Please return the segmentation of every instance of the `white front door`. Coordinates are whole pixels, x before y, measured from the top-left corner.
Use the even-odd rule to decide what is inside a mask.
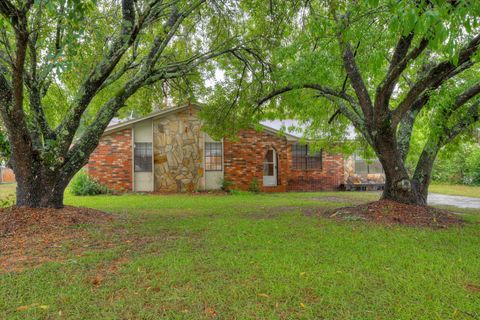
[[[277,155],[274,149],[269,149],[266,154],[264,161],[263,168],[263,186],[276,186],[277,184]]]

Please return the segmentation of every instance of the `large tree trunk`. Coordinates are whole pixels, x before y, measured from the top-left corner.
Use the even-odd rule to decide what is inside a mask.
[[[373,147],[381,163],[385,173],[385,188],[382,195],[382,199],[387,199],[403,203],[425,205],[426,203],[426,195],[424,198],[419,191],[420,185],[419,183],[413,183],[404,164],[402,153],[397,143],[397,140],[394,132],[390,129],[384,129],[377,134],[373,142]]]
[[[39,208],[63,208],[63,195],[68,184],[76,171],[72,171],[68,176],[65,171],[59,170],[53,171],[37,159],[30,159],[30,166],[25,166],[20,163],[14,161],[14,165],[15,177],[17,181],[17,190],[16,205],[20,207]]]
[[[20,170],[17,167],[16,174],[17,183],[16,196],[16,205],[21,206],[35,208],[62,208],[63,206],[64,192],[71,178],[63,176],[57,173],[53,173],[47,172],[48,168],[41,167],[40,169]]]
[[[419,196],[423,199],[425,203],[427,202],[428,192],[428,188],[431,181],[431,175],[433,167],[435,160],[440,148],[440,143],[431,137],[427,142],[421,154],[416,167],[412,180],[414,185],[418,191]]]
[[[386,173],[386,177],[385,188],[382,194],[382,199],[387,199],[403,203],[412,204],[422,205],[426,205],[426,196],[422,197],[419,191],[418,185],[414,184],[410,179],[402,174],[396,174],[392,175]]]
[[[16,197],[16,205],[34,208],[63,208],[63,196],[65,187],[61,188],[42,183],[37,184],[39,185],[17,184]]]

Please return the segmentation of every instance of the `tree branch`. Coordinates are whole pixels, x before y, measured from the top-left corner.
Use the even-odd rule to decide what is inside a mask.
[[[9,140],[12,148],[12,162],[14,167],[24,169],[32,166],[31,161],[37,154],[33,147],[32,138],[27,123],[23,107],[24,97],[24,76],[26,55],[27,51],[29,34],[27,28],[28,26],[26,14],[33,2],[27,2],[24,7],[19,9],[14,7],[8,0],[0,1],[0,13],[8,19],[14,31],[15,37],[15,56],[13,62],[11,88],[10,93],[3,93],[3,99],[6,104],[2,108],[3,119],[7,128]],[[4,75],[2,73],[2,85],[4,88],[6,84]],[[19,181],[19,183],[24,183],[28,181]],[[17,156],[22,154],[22,158]],[[25,179],[30,179],[30,176]]]
[[[400,38],[392,58],[388,72],[385,78],[377,88],[376,92],[375,107],[375,114],[381,114],[389,111],[389,102],[395,86],[398,80],[410,62],[416,59],[426,48],[428,44],[428,39],[422,39],[419,45],[408,53],[408,49],[410,46],[413,39],[413,33],[410,33],[407,37],[403,36]]]
[[[17,15],[18,11],[12,3],[8,0],[3,0],[1,1],[0,2],[0,13],[9,19],[12,18]]]
[[[368,123],[372,120],[372,114],[373,108],[371,99],[365,84],[357,65],[353,52],[352,52],[350,44],[344,42],[341,36],[339,36],[339,41],[341,48],[343,52],[342,55],[343,57],[344,67],[350,79],[351,84],[354,89],[358,99],[359,104],[363,112],[365,118]]]
[[[202,4],[207,0],[201,0],[197,1],[184,11],[179,14],[175,6],[174,6],[169,20],[165,23],[164,28],[167,31],[165,37],[157,36],[154,41],[146,60],[146,62],[144,65],[146,69],[151,69],[159,59],[162,54],[170,41],[180,26],[187,17]]]
[[[273,98],[286,92],[301,89],[311,89],[316,90],[325,95],[333,96],[344,100],[348,102],[349,104],[358,106],[358,103],[355,98],[342,91],[338,91],[332,88],[312,83],[307,83],[299,85],[288,85],[282,88],[277,89],[273,90],[264,97],[256,102],[259,107]]]
[[[162,80],[179,78],[184,76],[202,63],[219,56],[239,49],[239,47],[209,52],[195,56],[182,62],[178,62],[153,71],[149,70],[140,69],[134,77],[128,81],[126,85],[116,92],[116,94],[103,105],[98,112],[94,121],[84,132],[78,141],[68,152],[62,172],[67,175],[71,172],[75,172],[85,164],[89,158],[84,156],[90,154],[96,147],[101,136],[113,117],[120,108],[123,107],[128,98],[143,87]]]
[[[462,70],[462,66],[469,63],[471,58],[477,51],[478,47],[480,44],[480,35],[476,35],[466,46],[461,49],[459,56],[458,65],[456,66],[449,61],[445,61],[438,64],[429,71],[428,74],[415,83],[415,84],[409,91],[404,99],[393,112],[392,121],[392,127],[395,128],[404,115],[413,105],[416,100],[427,90],[433,89],[439,86],[444,80],[448,79],[457,74],[457,69]]]
[[[445,137],[442,142],[442,146],[447,144],[450,142],[467,128],[480,120],[480,101],[477,101],[471,105],[465,113],[458,121],[454,126],[450,128],[445,130]]]
[[[34,136],[34,141],[39,145],[41,144],[39,130],[45,139],[51,138],[52,130],[49,125],[42,105],[42,91],[41,87],[42,83],[37,72],[38,67],[37,54],[37,44],[39,33],[39,26],[42,15],[42,3],[41,1],[38,12],[36,12],[36,18],[37,26],[31,34],[28,40],[28,44],[30,60],[30,71],[26,78],[26,84],[29,90],[29,97],[30,107],[34,114],[34,121],[36,125],[32,129],[32,133]]]
[[[69,148],[76,131],[79,125],[83,113],[103,83],[112,72],[125,53],[133,44],[143,25],[135,24],[134,0],[122,0],[122,30],[119,36],[117,36],[107,54],[103,59],[90,73],[81,86],[74,101],[74,105],[66,116],[64,121],[56,128],[55,132],[60,141],[61,148],[64,152]]]
[[[462,93],[456,97],[452,110],[456,110],[470,100],[480,93],[480,82],[479,82],[474,85],[466,90]]]
[[[342,33],[346,28],[348,26],[350,13],[348,12],[339,18],[334,10],[336,10],[335,6],[331,6],[330,9],[338,28],[336,32],[336,36],[342,55],[343,64],[358,99],[358,102],[362,110],[364,118],[367,124],[371,122],[373,118],[372,114],[373,110],[373,107],[370,95],[364,81],[356,62],[355,53],[352,51],[351,44],[344,39],[344,35]]]

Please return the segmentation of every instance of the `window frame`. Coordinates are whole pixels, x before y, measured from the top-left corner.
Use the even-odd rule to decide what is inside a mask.
[[[223,143],[220,141],[207,141],[205,142],[204,153],[204,168],[206,172],[219,172],[223,171],[223,156],[224,158],[223,151]],[[214,150],[218,151],[218,147],[219,147],[220,155],[219,159],[220,158],[219,162],[215,161],[213,161],[207,162],[207,158],[217,158],[218,156],[207,155],[207,152],[210,151]],[[210,146],[214,145],[216,146],[215,150],[206,146],[208,145]]]
[[[134,172],[149,172],[149,173],[153,172],[153,143],[151,142],[135,142],[134,145]],[[144,156],[136,153],[138,152],[136,151],[143,149],[144,145],[148,147],[144,150],[146,154]],[[138,162],[137,157],[142,157],[147,159],[143,162],[144,161],[139,161]],[[146,165],[146,168],[141,166]],[[139,166],[139,168],[137,168],[137,163]]]
[[[385,173],[383,168],[378,158],[372,159],[365,159],[359,155],[358,154],[354,154],[353,163],[354,161],[354,170],[355,174],[383,174]],[[361,172],[358,172],[357,167],[357,162],[361,162],[359,161],[363,162],[364,167],[365,166],[366,170]],[[379,171],[381,172],[376,172],[374,171],[378,171],[374,169],[377,164],[381,170]]]
[[[302,170],[306,171],[323,170],[323,151],[322,149],[314,154],[310,154],[310,149],[308,144],[303,144],[297,143],[292,145],[292,159],[291,170]]]

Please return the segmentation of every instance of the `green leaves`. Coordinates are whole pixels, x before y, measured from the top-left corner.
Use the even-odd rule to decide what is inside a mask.
[[[402,32],[404,36],[408,35],[415,27],[419,18],[419,14],[417,10],[413,7],[409,7],[404,11],[402,16],[401,19],[403,28],[403,32]]]
[[[316,83],[338,90],[343,90],[356,100],[356,95],[347,77],[337,37],[337,22],[341,20],[347,23],[340,36],[355,49],[358,44],[355,60],[365,83],[369,94],[374,101],[377,88],[387,76],[393,53],[400,37],[413,34],[413,40],[407,52],[417,47],[423,39],[428,39],[428,46],[418,57],[409,63],[397,82],[389,104],[389,110],[394,110],[405,97],[413,84],[427,73],[431,67],[442,61],[449,61],[457,66],[460,50],[479,30],[478,20],[480,4],[469,1],[453,4],[447,1],[422,1],[370,0],[353,2],[335,1],[328,2],[310,1],[307,6],[278,6],[272,21],[264,19],[269,10],[265,1],[242,1],[243,7],[248,13],[248,18],[240,22],[253,27],[244,37],[248,39],[274,37],[276,42],[262,42],[258,49],[267,57],[273,69],[267,75],[257,78],[253,76],[258,70],[255,65],[238,90],[238,78],[244,65],[225,60],[226,78],[208,100],[207,119],[217,122],[221,119],[226,122],[211,128],[219,135],[226,132],[233,133],[237,129],[263,119],[292,118],[299,120],[308,129],[304,130],[306,137],[320,139],[326,146],[331,141],[341,141],[350,136],[351,117],[340,116],[329,122],[339,106],[339,100],[320,94],[314,90],[303,89],[284,93],[261,107],[256,106],[256,102],[273,90],[289,85],[294,87],[307,83]],[[472,83],[473,71],[460,73],[454,80],[446,82],[441,90],[433,91],[432,100],[418,116],[419,125],[415,127],[412,155],[416,158],[430,132],[441,131],[442,127],[429,122],[442,123],[442,114],[458,94]],[[362,113],[359,109],[344,101],[352,114]]]

